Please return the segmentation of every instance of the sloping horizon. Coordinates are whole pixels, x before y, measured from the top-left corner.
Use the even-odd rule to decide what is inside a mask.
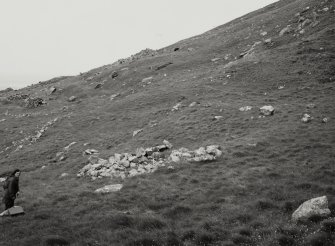
[[[1,0],[0,25],[3,34],[0,43],[1,58],[0,63],[0,90],[10,87],[17,89],[56,77],[61,76],[75,75],[103,65],[110,64],[121,58],[125,58],[145,48],[158,49],[170,45],[179,41],[202,33],[276,1],[272,0],[259,0],[251,2],[243,0],[236,1],[226,0],[213,0],[210,5],[204,1],[194,2],[187,0],[180,3],[175,0],[168,2],[148,0],[134,3],[129,0],[124,2],[102,0],[97,3],[89,0],[83,1],[76,0],[68,1],[63,0],[55,2],[36,0],[25,2],[10,2]]]

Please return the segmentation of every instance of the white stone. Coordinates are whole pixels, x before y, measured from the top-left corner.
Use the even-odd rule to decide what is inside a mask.
[[[63,173],[62,172],[61,177],[65,177],[70,175],[67,173]]]
[[[142,83],[145,83],[153,79],[152,75],[151,77],[149,77],[142,79]]]
[[[266,106],[264,106],[260,108],[261,114],[267,116],[273,115],[274,113],[274,107],[270,105]]]
[[[116,192],[122,189],[123,187],[123,185],[121,184],[115,184],[111,185],[107,185],[103,187],[96,190],[94,191],[97,193],[105,193]]]
[[[133,133],[133,137],[137,135],[138,134],[144,130],[142,129],[137,129],[139,130],[135,130]]]
[[[215,121],[216,120],[219,120],[223,118],[223,116],[214,116]]]
[[[192,102],[189,106],[189,107],[193,107],[196,106],[197,103],[196,102]]]
[[[173,105],[172,111],[176,111],[180,109],[182,107],[182,103],[178,102],[180,103],[177,103],[174,107]]]
[[[324,196],[320,197],[314,198],[305,202],[301,205],[299,207],[292,215],[292,220],[295,221],[300,221],[307,220],[311,217],[314,216],[318,216],[325,217],[329,216],[331,212],[328,207],[328,201],[326,196]]]
[[[130,176],[128,177],[133,177],[139,175],[138,171],[136,169],[132,169],[130,170],[128,175]]]
[[[244,107],[240,107],[239,110],[239,111],[243,112],[251,110],[253,108],[250,106],[242,106]]]
[[[169,141],[165,140],[163,140],[163,144],[166,145],[170,150],[173,146]]]
[[[304,114],[302,119],[301,120],[302,122],[307,123],[311,121],[311,116],[308,114]]]

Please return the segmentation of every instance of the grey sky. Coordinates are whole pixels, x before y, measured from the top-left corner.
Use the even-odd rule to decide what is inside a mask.
[[[275,0],[146,0],[137,1],[132,0],[0,0],[0,90],[8,87],[17,88],[64,75],[75,75],[100,66],[111,63],[121,58],[127,57],[145,48],[157,49],[174,43],[180,40],[202,33],[233,19],[274,2]]]

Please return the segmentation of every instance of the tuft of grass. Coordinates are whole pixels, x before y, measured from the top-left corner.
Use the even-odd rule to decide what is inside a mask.
[[[274,203],[268,200],[259,200],[258,202],[257,200],[256,207],[259,210],[264,210],[273,209],[277,207]]]
[[[335,231],[335,220],[333,219],[329,219],[322,221],[321,226],[321,230],[325,232],[332,233],[334,233]]]
[[[331,241],[331,239],[328,233],[324,232],[317,232],[315,233],[310,235],[305,239],[306,245],[311,246],[329,246],[333,245]]]
[[[281,246],[293,246],[295,242],[295,241],[292,237],[285,235],[280,235],[278,238],[278,244]]]
[[[180,219],[182,216],[190,214],[192,211],[192,209],[190,207],[186,206],[181,206],[179,205],[167,210],[164,214],[164,216],[170,219],[176,220],[174,219]]]
[[[60,236],[56,235],[49,235],[44,238],[42,244],[44,246],[65,246],[70,245],[70,242],[66,239]]]

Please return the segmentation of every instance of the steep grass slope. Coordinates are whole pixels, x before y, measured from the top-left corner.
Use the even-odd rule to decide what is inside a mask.
[[[0,176],[17,167],[24,171],[20,180],[22,195],[17,201],[27,212],[25,216],[0,219],[1,231],[0,237],[1,245],[55,245],[56,241],[76,245],[331,245],[335,235],[317,220],[297,225],[291,221],[291,214],[303,201],[326,194],[333,217],[335,212],[334,164],[335,142],[334,78],[335,36],[334,1],[298,0],[282,0],[210,31],[156,51],[143,52],[128,59],[98,68],[73,77],[61,77],[16,91],[0,93]],[[109,178],[93,180],[75,176],[88,160],[82,153],[86,148],[98,149],[101,157],[107,158],[115,153],[134,152],[136,148],[154,146],[167,139],[177,148],[184,147],[193,149],[210,144],[219,144],[224,149],[224,157],[213,162],[176,164],[174,169],[163,168],[152,174],[122,180]],[[107,184],[124,183],[124,187],[120,192],[103,195],[94,193],[95,189]],[[47,103],[36,108],[24,108],[24,95],[43,98]],[[270,104],[276,109],[273,116],[261,117],[259,107]],[[55,154],[74,141],[65,160],[59,161]],[[313,118],[306,124],[300,120],[306,112]],[[243,112],[238,109],[244,106],[252,106],[251,110]],[[182,105],[177,111],[171,110],[178,102]],[[144,129],[134,137],[133,130]],[[78,98],[71,103],[68,99],[72,96]],[[56,91],[51,94],[50,87],[55,87]],[[69,173],[67,177],[61,177],[61,173]],[[195,107],[188,106],[195,101]]]

